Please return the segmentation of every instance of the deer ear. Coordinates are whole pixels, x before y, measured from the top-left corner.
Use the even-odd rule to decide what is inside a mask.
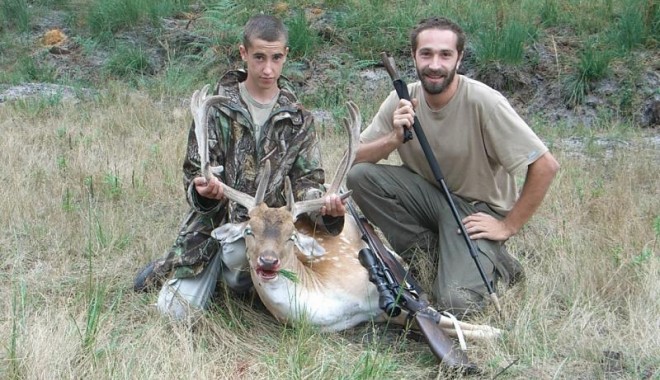
[[[307,235],[298,232],[295,236],[294,241],[296,246],[305,258],[311,259],[319,257],[325,255],[325,249],[313,238]]]
[[[221,242],[226,243],[231,243],[243,237],[243,231],[245,227],[245,223],[236,223],[238,224],[230,223],[226,223],[212,231],[211,236],[215,239]]]

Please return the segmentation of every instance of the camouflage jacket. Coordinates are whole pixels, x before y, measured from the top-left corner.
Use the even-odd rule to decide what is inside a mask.
[[[246,104],[240,97],[238,84],[248,78],[244,71],[230,71],[221,78],[213,93],[227,96],[229,100],[212,108],[209,112],[208,132],[209,144],[209,158],[212,166],[223,165],[224,170],[219,179],[235,189],[254,196],[258,185],[257,181],[260,170],[268,159],[271,164],[271,175],[265,197],[266,203],[273,208],[286,205],[286,199],[283,191],[285,177],[290,176],[295,199],[302,200],[317,197],[322,194],[325,175],[321,165],[320,150],[312,115],[299,104],[289,81],[281,76],[279,80],[280,94],[266,123],[261,129],[260,140],[256,141],[251,117]],[[187,150],[183,165],[184,186],[191,209],[184,221],[177,241],[168,254],[160,270],[164,272],[174,269],[176,277],[188,277],[199,273],[217,250],[217,242],[213,242],[210,233],[215,227],[228,222],[240,222],[247,219],[247,209],[232,202],[210,200],[201,197],[196,191],[192,182],[194,178],[201,175],[200,160],[193,123],[189,132]],[[310,216],[331,233],[339,233],[343,226],[343,218]]]

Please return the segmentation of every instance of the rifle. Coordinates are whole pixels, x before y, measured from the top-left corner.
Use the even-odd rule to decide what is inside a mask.
[[[418,120],[416,116],[414,118],[413,128],[435,178],[443,191],[444,196],[456,221],[467,246],[469,252],[476,266],[493,303],[500,316],[502,313],[498,297],[493,287],[492,282],[487,279],[485,272],[481,264],[477,251],[464,226],[459,215],[438,163],[434,155]],[[382,61],[393,82],[396,91],[400,99],[410,100],[407,86],[398,74],[394,66],[393,60],[384,51],[381,54]],[[407,141],[404,134],[404,142]]]
[[[439,324],[442,317],[440,313],[432,308],[427,300],[423,297],[424,293],[419,285],[403,266],[384,245],[369,222],[365,218],[360,218],[352,202],[349,198],[347,202],[348,209],[358,225],[363,240],[367,243],[367,247],[359,251],[358,257],[360,262],[368,271],[370,281],[376,285],[379,293],[379,307],[391,317],[397,317],[403,309],[408,313],[408,317],[414,319],[434,355],[450,368],[458,370],[464,373],[477,373],[478,369],[474,364],[469,362],[467,355],[464,351],[455,348],[452,340],[441,328]]]

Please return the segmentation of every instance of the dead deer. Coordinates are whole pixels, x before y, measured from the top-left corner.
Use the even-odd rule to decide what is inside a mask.
[[[286,324],[294,324],[303,320],[325,332],[340,331],[367,321],[382,322],[387,320],[387,315],[379,308],[378,301],[379,296],[376,286],[369,281],[368,271],[358,261],[358,252],[366,246],[355,220],[347,213],[342,233],[335,236],[315,229],[313,223],[307,218],[297,219],[303,214],[320,209],[324,204],[323,198],[294,202],[290,179],[285,180],[286,207],[270,208],[263,201],[270,175],[270,164],[266,161],[255,197],[233,189],[223,183],[224,194],[230,200],[247,208],[250,220],[240,223],[227,223],[214,230],[212,236],[222,242],[230,243],[245,238],[247,259],[255,289],[265,306],[276,319]],[[361,128],[361,116],[358,108],[353,102],[347,102],[349,118],[343,122],[349,141],[347,150],[325,194],[337,194],[355,157]],[[499,336],[500,330],[488,326],[474,325],[443,318],[440,322],[441,327],[456,337],[456,330],[462,330],[466,337],[489,338]],[[192,98],[195,106],[190,105],[198,125],[206,126],[206,114],[211,103],[223,101],[218,97],[206,97],[206,88]],[[208,168],[208,156],[204,157],[201,145],[206,144],[205,133],[201,132],[197,135],[202,161],[202,169]],[[404,324],[403,313],[394,323]],[[339,195],[345,199],[349,193]]]

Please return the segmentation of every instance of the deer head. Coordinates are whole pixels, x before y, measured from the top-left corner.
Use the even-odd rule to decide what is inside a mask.
[[[296,260],[293,248],[295,245],[303,255],[310,257],[322,255],[324,250],[314,239],[296,230],[295,222],[301,214],[319,210],[325,204],[323,198],[295,202],[290,179],[285,177],[285,195],[287,199],[286,207],[270,208],[263,202],[270,175],[270,164],[267,160],[261,172],[257,191],[254,197],[236,190],[223,183],[224,193],[227,198],[247,208],[250,220],[239,224],[226,224],[213,231],[212,236],[220,241],[231,242],[243,237],[246,243],[248,259],[252,267],[253,274],[266,281],[276,278],[282,260]],[[337,194],[345,200],[351,193],[339,194],[339,190],[355,157],[361,126],[361,117],[357,106],[350,101],[347,105],[350,117],[342,122],[348,134],[349,145],[325,194]]]

